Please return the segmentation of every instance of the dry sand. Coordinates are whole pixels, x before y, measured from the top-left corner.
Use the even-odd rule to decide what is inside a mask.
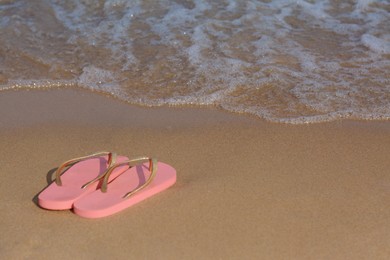
[[[246,116],[229,114],[213,109],[183,108],[142,108],[126,104],[100,95],[74,90],[55,90],[51,91],[33,91],[3,92],[0,96],[0,197],[0,258],[5,259],[269,259],[390,259],[390,122],[364,122],[344,121],[298,126],[268,123]],[[172,188],[116,215],[100,219],[84,219],[68,211],[49,211],[38,208],[35,197],[45,187],[53,169],[67,159],[92,153],[101,150],[107,150],[130,156],[149,155],[172,165],[177,169],[178,181]]]

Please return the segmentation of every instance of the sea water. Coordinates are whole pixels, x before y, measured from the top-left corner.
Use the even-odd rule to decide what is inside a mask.
[[[390,1],[384,0],[297,0],[293,1],[285,0],[169,0],[131,0],[0,0],[0,90],[36,88],[77,87],[105,93],[131,103],[149,106],[172,105],[186,105],[217,106],[228,111],[251,114],[273,122],[302,123],[330,121],[342,118],[390,120]]]

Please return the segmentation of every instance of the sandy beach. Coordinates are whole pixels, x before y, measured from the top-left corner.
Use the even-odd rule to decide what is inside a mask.
[[[3,91],[0,96],[0,177],[0,195],[2,199],[0,206],[0,255],[2,259],[215,259],[388,259],[390,255],[390,159],[390,121],[348,121],[348,120],[306,125],[293,125],[269,123],[253,117],[222,112],[215,108],[146,108],[134,106],[97,94],[71,89],[45,91]],[[143,155],[152,156],[175,167],[178,175],[177,183],[170,189],[116,215],[94,220],[81,218],[70,211],[48,211],[37,207],[37,195],[48,183],[54,169],[65,160],[103,150],[112,151],[131,157]]]

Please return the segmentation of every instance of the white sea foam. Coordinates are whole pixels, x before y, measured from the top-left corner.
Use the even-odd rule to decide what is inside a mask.
[[[372,50],[379,53],[390,54],[390,34],[385,35],[382,39],[369,34],[364,34],[361,39],[363,44]]]
[[[389,2],[369,0],[343,1],[276,0],[272,1],[205,0],[147,1],[104,0],[35,1],[20,0],[0,2],[0,32],[5,36],[0,38],[0,47],[5,56],[0,58],[0,89],[54,87],[71,85],[111,94],[128,102],[146,105],[183,105],[187,104],[216,105],[230,111],[253,114],[271,121],[293,123],[329,121],[339,118],[390,119],[390,81],[388,75],[390,65]]]
[[[360,11],[364,11],[367,10],[367,9],[370,4],[375,2],[375,0],[357,0],[356,3],[356,9]]]
[[[116,84],[114,76],[112,72],[94,67],[93,66],[83,67],[83,71],[77,80],[77,84],[82,87],[87,88],[98,91],[105,92],[109,89],[111,93],[120,94],[120,87]]]

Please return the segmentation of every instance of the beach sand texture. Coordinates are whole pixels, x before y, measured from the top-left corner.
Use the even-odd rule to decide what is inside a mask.
[[[268,123],[256,118],[231,114],[212,109],[186,108],[143,108],[129,105],[97,94],[71,89],[64,90],[4,92],[0,95],[0,178],[0,258],[5,259],[197,259],[388,259],[390,255],[390,175],[390,122],[335,121],[330,123],[299,125]],[[178,180],[173,187],[116,215],[96,220],[83,219],[69,211],[46,211],[37,206],[37,195],[47,184],[54,169],[65,160],[101,150],[113,151],[132,157],[142,155],[153,156],[177,168]]]

